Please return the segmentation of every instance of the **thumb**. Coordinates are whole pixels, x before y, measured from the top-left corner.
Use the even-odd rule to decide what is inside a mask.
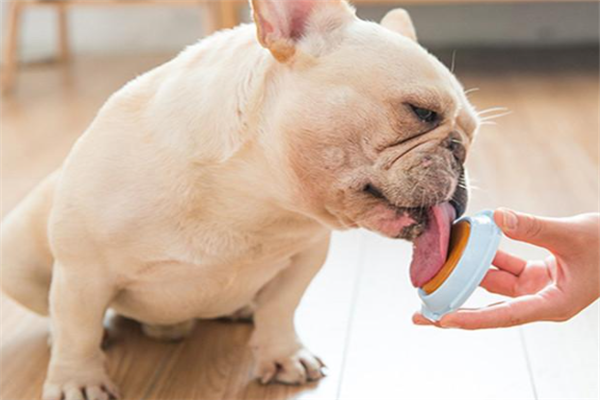
[[[504,208],[499,208],[494,213],[494,220],[506,236],[512,239],[525,242],[552,250],[559,250],[565,245],[568,228],[562,220],[558,219],[540,217],[518,212]]]

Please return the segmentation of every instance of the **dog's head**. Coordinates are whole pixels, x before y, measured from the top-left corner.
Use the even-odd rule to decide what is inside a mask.
[[[450,201],[460,215],[466,206],[466,180],[463,166],[468,149],[478,125],[476,115],[461,86],[449,70],[419,45],[409,15],[403,10],[393,10],[378,24],[359,20],[344,0],[252,0],[253,10],[259,41],[277,59],[276,76],[267,89],[265,126],[281,138],[283,162],[292,177],[295,201],[299,209],[335,229],[361,226],[388,236],[413,239],[425,229],[433,206]]]

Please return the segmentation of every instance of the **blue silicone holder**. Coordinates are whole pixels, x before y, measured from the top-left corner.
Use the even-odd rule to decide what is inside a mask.
[[[466,220],[470,225],[470,232],[466,246],[460,259],[452,272],[437,290],[429,294],[419,288],[418,293],[422,303],[421,314],[431,321],[439,321],[443,315],[456,310],[462,306],[480,284],[489,268],[498,248],[502,234],[500,230],[493,220],[493,211],[486,210],[469,217],[463,217],[455,221],[454,224]]]

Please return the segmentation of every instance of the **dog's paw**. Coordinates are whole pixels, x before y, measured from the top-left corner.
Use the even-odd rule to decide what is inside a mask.
[[[326,375],[326,366],[321,360],[306,349],[302,347],[290,355],[271,359],[258,359],[256,365],[255,374],[257,378],[263,384],[275,382],[293,385],[305,384],[309,381],[315,381],[320,379]]]
[[[98,377],[92,377],[67,379],[60,382],[53,380],[47,380],[44,385],[42,399],[45,400],[102,400],[119,399],[120,395],[117,386],[105,375]]]
[[[160,325],[142,324],[142,330],[145,335],[154,339],[165,341],[177,341],[182,340],[190,336],[194,329],[196,322],[194,319],[177,324],[171,325]]]

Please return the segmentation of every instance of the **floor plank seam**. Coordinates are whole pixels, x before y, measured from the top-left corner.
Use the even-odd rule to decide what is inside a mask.
[[[522,346],[529,378],[534,397],[537,400],[539,399],[536,387],[531,360],[526,344],[526,340],[523,326],[518,329],[520,339]]]
[[[336,392],[336,399],[340,399],[346,367],[347,358],[350,346],[351,336],[355,315],[355,309],[357,305],[360,288],[360,281],[365,267],[366,251],[366,239],[364,235],[361,235],[359,245],[358,264],[358,268],[353,285],[352,292],[352,296],[350,306],[350,315],[346,331],[344,348],[342,356],[341,370],[339,376],[339,380]]]

